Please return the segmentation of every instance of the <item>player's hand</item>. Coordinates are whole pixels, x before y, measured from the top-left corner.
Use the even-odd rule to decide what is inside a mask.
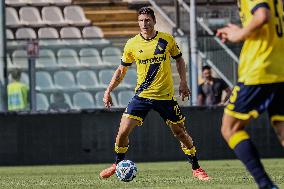
[[[112,99],[109,92],[107,91],[105,91],[103,99],[104,104],[106,108],[109,108],[113,105],[112,100]]]
[[[191,92],[188,87],[186,82],[180,82],[179,90],[179,94],[181,97],[183,102],[185,99],[186,98],[190,99],[189,98],[190,94],[191,96]]]
[[[223,43],[227,41],[229,41],[235,43],[240,42],[244,40],[243,30],[237,25],[229,23],[226,27],[217,30],[216,36],[217,36],[222,39],[221,40]]]

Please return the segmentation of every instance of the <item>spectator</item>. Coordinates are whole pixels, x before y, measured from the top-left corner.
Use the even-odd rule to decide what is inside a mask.
[[[198,105],[204,105],[208,106],[217,105],[224,105],[227,101],[228,100],[231,93],[231,89],[228,86],[222,79],[212,77],[211,67],[206,65],[202,67],[202,75],[204,79],[203,83],[199,85],[198,90]],[[224,99],[222,101],[222,92],[225,91],[226,95]]]
[[[56,93],[55,93],[53,97],[54,97],[53,101],[51,104],[50,102],[49,111],[66,111],[70,110],[70,108],[69,103],[68,105],[65,101],[64,95],[62,93],[58,92]]]
[[[28,86],[20,81],[21,77],[21,71],[19,70],[14,70],[11,74],[12,78],[12,82],[7,86],[8,104],[8,110],[11,111],[21,111],[28,110],[28,90],[29,92]]]

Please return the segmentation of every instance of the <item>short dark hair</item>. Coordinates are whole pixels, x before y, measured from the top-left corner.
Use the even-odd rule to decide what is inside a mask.
[[[151,16],[155,22],[156,20],[155,13],[154,12],[151,8],[147,7],[143,7],[139,9],[138,14],[139,15],[143,14],[147,14]]]
[[[205,70],[211,70],[211,67],[207,65],[206,65],[202,67],[202,72]]]
[[[21,77],[21,71],[18,69],[14,70],[11,72],[12,79],[17,80],[15,81],[19,81]]]

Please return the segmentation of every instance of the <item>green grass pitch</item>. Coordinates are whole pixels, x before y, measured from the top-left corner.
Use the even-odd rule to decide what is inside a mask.
[[[54,189],[69,188],[81,189],[79,188],[107,189],[130,188],[135,189],[139,188],[148,189],[179,189],[183,188],[202,189],[206,188],[211,189],[233,188],[240,189],[252,189],[257,188],[251,176],[246,171],[240,162],[236,160],[220,160],[216,161],[199,161],[203,168],[207,170],[209,176],[213,177],[212,181],[205,182],[199,181],[192,177],[190,167],[186,161],[182,162],[169,162],[147,163],[137,163],[138,171],[137,177],[131,182],[125,183],[120,181],[114,176],[106,180],[100,180],[98,177],[99,171],[110,164],[71,165],[57,166],[34,166],[0,167],[0,188],[7,188],[11,189],[22,188],[50,188]],[[284,159],[264,159],[263,162],[272,179],[277,183],[280,188],[284,188]]]

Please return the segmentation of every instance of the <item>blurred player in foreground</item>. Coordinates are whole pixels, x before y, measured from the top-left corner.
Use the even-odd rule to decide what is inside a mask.
[[[179,90],[181,96],[183,100],[190,95],[190,91],[187,86],[185,66],[184,60],[180,51],[173,37],[169,34],[157,31],[153,28],[156,22],[154,11],[146,7],[142,7],[138,13],[138,21],[141,31],[141,33],[132,38],[126,43],[122,57],[121,64],[115,72],[109,85],[105,92],[103,100],[108,109],[112,104],[112,100],[110,94],[113,89],[119,85],[126,73],[129,66],[135,61],[137,65],[137,74],[138,78],[134,96],[128,105],[121,119],[120,126],[116,139],[115,147],[116,159],[115,163],[110,167],[104,170],[100,174],[100,178],[107,178],[115,173],[116,164],[123,160],[128,149],[129,143],[129,136],[132,130],[137,126],[141,126],[148,112],[153,109],[159,113],[171,130],[176,138],[180,141],[182,149],[192,166],[193,176],[201,180],[210,180],[205,171],[199,166],[196,154],[196,149],[191,138],[186,130],[184,126],[185,117],[183,115],[177,102],[174,97],[174,90],[170,60],[170,56],[175,59],[178,72],[181,80]]]
[[[232,24],[218,30],[217,34],[223,41],[238,42],[244,41],[244,43],[240,57],[239,71],[238,76],[238,84],[234,87],[229,104],[225,107],[221,132],[231,149],[233,149],[238,158],[243,162],[247,169],[254,178],[259,188],[278,188],[271,180],[265,171],[257,151],[248,134],[244,129],[250,120],[257,117],[263,111],[267,110],[273,127],[283,147],[284,145],[284,58],[283,59],[284,44],[283,9],[282,0],[239,0],[238,4],[243,27]]]

